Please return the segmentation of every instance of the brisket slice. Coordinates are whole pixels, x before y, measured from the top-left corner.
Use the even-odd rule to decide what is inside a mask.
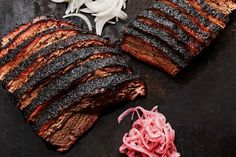
[[[0,48],[2,48],[9,43],[15,38],[20,35],[23,31],[30,27],[32,24],[37,22],[43,19],[47,19],[46,18],[45,16],[40,16],[42,17],[38,17],[32,20],[32,21],[25,24],[23,24],[19,26],[12,31],[7,34],[8,35],[3,36],[1,40],[0,41]]]
[[[124,36],[121,45],[122,50],[141,60],[146,62],[159,68],[172,76],[176,75],[179,72],[197,55],[206,47],[207,47],[216,36],[224,27],[228,21],[227,13],[222,13],[217,7],[213,7],[211,3],[227,10],[226,5],[231,12],[236,5],[231,0],[223,5],[226,0],[219,0],[219,3],[215,4],[217,0],[208,0],[205,2],[202,0],[157,0],[148,8],[139,14],[135,21],[132,22],[123,32]]]
[[[25,41],[29,39],[42,32],[55,27],[60,27],[65,26],[70,27],[74,27],[74,25],[65,21],[60,21],[53,18],[48,18],[44,19],[44,18],[36,22],[31,24],[30,27],[25,30],[18,35],[10,42],[2,48],[0,50],[0,62],[1,64],[1,59],[7,54],[8,54],[11,49],[14,49]]]
[[[32,113],[35,109],[39,107],[41,108],[45,106],[44,104],[48,104],[48,103],[52,98],[56,96],[57,99],[59,93],[64,93],[78,84],[80,84],[81,80],[83,80],[83,77],[93,72],[98,69],[102,69],[106,67],[115,66],[120,67],[118,66],[122,66],[127,67],[127,64],[122,60],[119,57],[115,56],[110,58],[106,58],[110,56],[106,54],[110,53],[109,52],[102,54],[98,54],[96,59],[88,58],[86,62],[74,69],[61,76],[60,76],[54,80],[52,80],[49,84],[42,88],[36,93],[37,97],[35,97],[35,99],[31,98],[31,103],[29,99],[25,99],[27,103],[23,103],[19,104],[19,107],[24,109],[25,116],[27,116]],[[95,55],[92,56],[95,57]]]
[[[88,62],[96,59],[99,58],[109,57],[112,52],[113,53],[116,53],[112,51],[111,48],[99,47],[97,47],[97,53],[94,55],[92,55],[83,59],[80,59],[74,62],[67,67],[62,69],[55,73],[50,75],[50,77],[46,77],[34,85],[35,86],[23,94],[20,98],[19,103],[20,108],[25,108],[23,107],[28,105],[27,104],[31,103],[37,96],[40,91],[47,87],[51,80],[62,75],[64,76],[61,78],[72,75],[71,77],[73,77],[73,71],[74,72],[80,72],[81,68],[77,68],[77,66],[84,66],[84,64]],[[95,51],[92,49],[96,47],[91,47],[89,48],[85,48],[78,52],[84,53],[83,52],[88,52],[90,53]],[[68,78],[68,79],[73,80],[73,78]],[[69,74],[65,74],[68,72],[70,72]],[[57,82],[53,80],[52,82]],[[59,88],[60,88],[60,86],[56,87]],[[57,79],[55,80],[59,80],[61,79]],[[74,76],[75,78],[76,76],[76,75]],[[108,54],[109,52],[110,54]],[[68,84],[67,82],[66,84]]]
[[[158,11],[158,12],[162,12],[165,16],[170,18],[176,22],[177,24],[182,26],[186,31],[191,32],[193,36],[203,43],[207,44],[208,46],[212,38],[211,34],[208,32],[206,32],[200,28],[194,23],[192,22],[188,16],[183,13],[182,14],[179,10],[172,7],[162,2],[157,1],[159,2],[154,2],[153,5],[150,6],[150,9],[154,9]]]
[[[89,41],[82,41],[75,46],[83,46],[80,50],[79,47],[76,47],[71,50],[67,51],[60,51],[59,55],[55,56],[55,58],[49,59],[49,62],[48,62],[44,65],[38,68],[31,76],[27,78],[26,82],[15,91],[13,93],[15,97],[19,99],[19,102],[32,92],[31,90],[36,88],[39,86],[43,87],[42,86],[46,85],[49,81],[71,70],[80,64],[81,64],[80,60],[86,60],[90,56],[93,51],[94,53],[95,46],[98,46],[97,51],[97,52],[104,51],[106,52],[109,51],[109,48],[99,47],[99,45],[105,44],[100,41],[93,40]],[[76,61],[79,60],[78,62]]]
[[[167,43],[179,56],[182,60],[186,59],[187,60],[191,59],[189,57],[189,49],[182,43],[171,34],[171,32],[166,32],[164,29],[157,25],[153,27],[145,23],[149,23],[148,22],[145,18],[145,20],[141,20],[144,22],[140,22],[139,20],[134,21],[131,25],[131,27],[135,28],[141,31],[151,35]]]
[[[120,103],[127,100],[133,99],[139,94],[143,95],[143,87],[142,83],[138,80],[131,82],[127,82],[121,85],[117,86],[115,91],[110,90],[106,90],[102,93],[95,96],[89,96],[85,97],[78,103],[74,107],[70,108],[60,115],[53,120],[43,126],[38,132],[39,135],[51,144],[56,147],[58,151],[64,151],[68,150],[78,137],[80,137],[89,127],[86,126],[92,126],[92,123],[96,120],[98,116],[95,112],[99,113],[100,109],[99,107],[93,108],[86,108],[81,111],[80,106],[87,106],[93,104],[97,106],[106,105],[112,105]]]
[[[234,0],[208,0],[202,1],[204,0],[200,0],[198,1],[204,2],[219,12],[221,12],[226,15],[229,15],[232,11],[236,9],[236,4]]]
[[[165,43],[147,34],[142,33],[137,31],[132,28],[128,28],[128,29],[124,31],[124,37],[122,42],[121,45],[122,50],[130,54],[138,59],[142,60],[156,67],[157,67],[171,75],[175,75],[180,71],[180,67],[185,67],[186,65],[180,57]]]
[[[34,105],[35,101],[39,101],[39,103],[43,101],[44,100],[42,98],[34,101],[24,109],[23,108],[23,112],[28,121],[32,122],[36,121],[35,120],[42,111],[51,103],[57,99],[63,94],[67,93],[70,89],[71,90],[80,84],[82,84],[88,81],[95,79],[99,77],[104,77],[112,75],[113,73],[130,72],[130,69],[126,67],[119,65],[119,63],[115,64],[117,65],[104,66],[104,68],[99,68],[89,73],[89,72],[85,74],[81,77],[77,79],[72,82],[72,81],[68,79],[71,82],[66,84],[68,85],[64,85],[65,89],[63,89],[57,85],[60,80],[53,81],[56,82],[57,87],[49,87],[53,85],[51,84],[50,84],[46,87],[42,89],[40,89],[41,91],[42,92],[37,95],[41,95],[45,94],[46,95],[46,99],[45,97],[44,102],[39,105]],[[48,88],[52,88],[55,89],[55,92],[48,92],[44,90]],[[64,78],[60,78],[61,80]]]
[[[224,28],[226,24],[229,20],[228,16],[227,16],[224,14],[211,7],[211,6],[205,3],[204,0],[184,0],[188,3],[193,6],[196,10],[202,14],[202,16],[206,17],[207,18],[211,21],[218,25],[222,28]]]
[[[144,93],[144,86],[140,81],[139,84],[134,84],[135,80],[139,80],[138,77],[129,72],[127,73],[117,73],[107,76],[91,80],[79,85],[78,86],[67,93],[63,95],[58,99],[53,102],[44,109],[37,118],[36,121],[32,122],[32,126],[35,131],[40,133],[42,128],[44,131],[45,129],[48,125],[49,122],[59,116],[64,111],[72,108],[78,110],[76,111],[80,111],[86,108],[91,108],[102,107],[106,105],[106,103],[111,102],[112,104],[117,103],[112,99],[114,98],[118,95],[120,98],[125,97],[130,97],[128,98],[132,100],[134,99],[139,95],[143,95]],[[96,98],[97,95],[106,97],[106,101],[102,101],[98,104],[90,104],[89,102],[84,104],[80,105],[80,101],[87,97]],[[130,95],[129,96],[126,92],[125,94],[119,93],[115,92],[119,90],[118,86],[124,87],[126,90],[129,89],[127,86],[122,86],[122,85],[127,83],[128,81],[136,87],[130,91],[129,90]],[[108,90],[113,96],[109,97],[108,98],[106,91]]]
[[[184,56],[183,57],[188,60],[189,59],[191,59],[192,55],[202,50],[202,44],[190,36],[189,36],[187,32],[183,30],[177,25],[173,22],[167,18],[163,16],[158,14],[157,11],[155,14],[153,11],[149,10],[144,10],[138,15],[137,20],[141,21],[145,21],[149,24],[147,25],[160,25],[161,27],[169,32],[179,40],[186,46],[187,46],[191,53]]]
[[[212,37],[213,36],[216,36],[216,32],[217,34],[220,29],[221,31],[221,27],[220,27],[216,24],[210,21],[199,13],[194,7],[187,3],[183,0],[160,0],[163,2],[179,10],[184,13],[196,24],[203,30],[207,32],[211,32]]]
[[[42,48],[43,48],[59,40],[61,40],[67,38],[67,37],[75,35],[79,33],[78,30],[73,29],[65,27],[61,27],[57,28],[53,28],[41,34],[41,35],[31,39],[30,40],[26,46],[23,42],[23,45],[19,45],[18,48],[15,49],[13,54],[13,57],[8,57],[13,59],[9,60],[10,59],[6,58],[6,64],[3,65],[0,69],[0,80],[3,80],[7,74],[15,68],[23,61],[31,55],[35,53]]]
[[[65,53],[71,53],[71,51],[75,51],[81,47],[85,47],[93,44],[94,45],[102,45],[106,43],[106,41],[95,35],[79,35],[75,37],[72,37],[67,43],[71,43],[72,44],[61,48],[55,49],[55,51],[54,52],[53,46],[48,46],[35,53],[37,55],[32,55],[23,62],[11,73],[9,73],[8,78],[11,76],[16,76],[15,78],[11,80],[7,83],[6,87],[10,93],[14,93],[17,89],[21,88],[31,77],[33,77],[36,72],[44,67],[48,64],[52,62],[59,57]],[[65,43],[61,45],[66,45],[66,42],[67,41],[63,40]],[[69,62],[64,62],[64,64],[69,64]],[[31,87],[33,87],[33,84],[30,84]],[[60,68],[58,67],[53,67],[56,68]]]

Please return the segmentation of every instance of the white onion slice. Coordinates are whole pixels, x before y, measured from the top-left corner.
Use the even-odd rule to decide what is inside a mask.
[[[53,2],[57,3],[61,3],[71,1],[69,0],[50,0]]]
[[[88,27],[89,30],[92,31],[92,27],[91,23],[88,18],[84,15],[79,13],[72,13],[74,14],[69,14],[62,17],[65,18],[74,16],[82,18],[86,23]]]
[[[75,16],[82,18],[86,23],[88,26],[89,30],[92,30],[92,26],[90,21],[89,20],[85,15],[80,13],[85,13],[90,14],[96,18],[94,20],[96,24],[96,33],[101,36],[103,28],[106,23],[113,24],[114,24],[119,21],[119,18],[123,20],[127,19],[127,14],[121,9],[125,9],[127,0],[50,0],[57,3],[68,2],[68,6],[65,12],[66,15],[63,18]]]

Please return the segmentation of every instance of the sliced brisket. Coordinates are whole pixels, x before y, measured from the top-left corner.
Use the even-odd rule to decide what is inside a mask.
[[[30,65],[28,61],[25,62],[25,63],[29,65],[24,67],[27,67],[22,71],[21,75],[18,75],[15,79],[10,81],[7,85],[7,89],[12,93],[16,93],[15,95],[19,96],[25,92],[29,87],[33,87],[35,85],[31,83],[30,82],[30,78],[34,77],[33,78],[33,80],[37,79],[37,81],[43,78],[41,78],[41,77],[45,77],[51,75],[53,71],[54,72],[57,72],[57,68],[63,68],[63,65],[61,64],[59,59],[57,59],[59,57],[65,53],[71,53],[72,51],[76,51],[77,49],[81,47],[85,47],[91,45],[103,45],[105,44],[101,38],[94,35],[83,35],[75,39],[74,37],[73,39],[75,43],[72,44],[68,46],[57,50],[52,53],[51,53],[46,56],[44,55],[37,58],[37,62],[33,62]],[[61,66],[51,67],[49,68],[54,68],[54,71],[50,69],[46,69],[43,71],[48,70],[48,75],[41,75],[39,78],[40,70],[41,69],[49,64],[53,65],[55,59],[56,60],[60,63],[58,63],[53,66],[60,64],[60,65]],[[66,66],[71,63],[67,62],[63,62]],[[20,72],[17,68],[15,72]],[[34,56],[32,58],[32,56],[27,59],[32,59]],[[43,48],[41,52],[45,52]],[[46,51],[49,48],[45,47]],[[29,79],[29,84],[28,82]],[[23,64],[24,65],[24,61]]]
[[[202,49],[202,47],[201,43],[196,40],[190,36],[189,36],[187,32],[181,29],[181,27],[180,27],[173,22],[167,18],[161,15],[159,15],[156,11],[155,13],[151,10],[146,10],[142,12],[141,12],[138,17],[137,20],[145,22],[150,25],[153,26],[159,25],[164,29],[171,33],[172,34],[180,41],[190,50],[191,54],[185,54],[183,57],[186,59],[190,59],[192,54],[194,54]]]
[[[65,21],[61,21],[51,18],[42,17],[17,28],[7,35],[1,40],[0,59],[0,79],[3,83],[5,88],[15,97],[17,106],[22,112],[26,120],[31,124],[33,129],[40,137],[54,146],[56,150],[62,152],[68,150],[73,144],[80,137],[91,128],[100,115],[103,108],[109,105],[117,104],[127,100],[134,100],[138,95],[145,96],[145,86],[138,76],[136,76],[123,58],[118,48],[114,48],[108,41],[96,35],[82,31],[72,24]]]
[[[136,58],[146,62],[159,68],[173,77],[178,73],[197,55],[206,47],[207,47],[216,36],[225,26],[228,21],[228,17],[226,13],[221,11],[222,8],[229,12],[236,8],[236,4],[234,2],[225,0],[220,0],[221,3],[217,4],[214,0],[209,0],[205,1],[201,0],[157,0],[148,8],[139,14],[137,18],[125,28],[123,32],[124,36],[121,45],[122,50],[130,54]],[[221,7],[221,10],[216,8]],[[226,5],[223,5],[224,1]],[[218,5],[222,4],[222,6]]]
[[[10,42],[0,49],[0,62],[1,64],[1,59],[7,54],[11,52],[8,52],[12,49],[14,49],[21,44],[29,39],[42,32],[52,28],[65,26],[68,27],[74,27],[74,25],[69,23],[65,21],[60,21],[53,18],[38,18],[40,19],[35,22],[30,23],[30,26],[23,31],[21,32],[16,36]]]
[[[199,13],[196,9],[184,0],[160,0],[163,2],[173,7],[186,14],[191,20],[193,22],[197,25],[198,25],[198,27],[207,32],[210,32],[212,36],[216,36],[216,34],[221,28],[216,24],[210,21]]]
[[[7,55],[8,57],[6,58],[4,57],[2,62],[3,64],[1,68],[0,69],[0,80],[3,80],[7,74],[20,64],[22,62],[33,54],[35,53],[42,48],[43,48],[59,40],[62,40],[70,36],[74,36],[74,35],[79,33],[77,30],[69,28],[60,27],[58,28],[53,28],[44,32],[35,38],[29,39],[30,41],[25,44],[20,45],[15,49],[11,51],[15,51]]]
[[[0,48],[2,48],[13,40],[17,37],[28,28],[34,23],[35,23],[43,19],[46,19],[46,17],[44,16],[40,17],[38,17],[33,20],[31,21],[33,22],[29,22],[25,24],[23,24],[16,28],[12,31],[3,37],[2,38],[0,41]]]

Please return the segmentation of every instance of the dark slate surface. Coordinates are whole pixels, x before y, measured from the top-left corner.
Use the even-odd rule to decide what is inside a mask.
[[[0,87],[0,156],[3,157],[121,157],[118,151],[123,134],[130,128],[130,123],[129,119],[125,119],[121,125],[116,124],[118,115],[126,109],[133,106],[141,105],[150,110],[155,105],[159,105],[161,112],[165,114],[168,120],[176,131],[176,143],[179,151],[183,157],[232,157],[236,156],[236,101],[235,97],[236,91],[236,33],[236,13],[231,15],[231,21],[227,27],[203,54],[193,61],[190,67],[174,79],[167,76],[158,70],[127,56],[129,61],[137,71],[145,80],[148,87],[147,96],[132,103],[125,103],[120,107],[115,109],[111,109],[104,114],[90,132],[80,139],[70,151],[64,154],[57,153],[49,148],[34,134],[29,125],[25,123],[21,114],[12,103],[9,95]],[[37,16],[42,15],[54,15],[60,18],[64,13],[65,7],[64,3],[59,5],[52,3],[48,0],[0,0],[0,36],[6,33],[19,24],[24,23]],[[134,18],[140,10],[146,7],[152,1],[144,0],[129,0],[127,13]],[[119,29],[125,22],[119,23],[115,26],[107,26],[104,32],[105,36],[109,36],[113,40],[118,39]]]

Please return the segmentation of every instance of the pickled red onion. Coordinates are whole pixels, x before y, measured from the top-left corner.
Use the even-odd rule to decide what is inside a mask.
[[[125,117],[130,113],[132,113],[132,121],[136,112],[138,119],[133,123],[132,128],[129,132],[124,135],[123,139],[123,143],[119,149],[120,153],[125,154],[129,157],[138,157],[136,156],[145,157],[180,157],[180,154],[178,153],[174,143],[175,137],[175,132],[172,128],[169,123],[166,122],[166,118],[163,114],[159,113],[156,106],[150,111],[146,110],[139,106],[134,108],[131,108],[122,113],[118,118],[118,123],[120,123],[123,119]]]

